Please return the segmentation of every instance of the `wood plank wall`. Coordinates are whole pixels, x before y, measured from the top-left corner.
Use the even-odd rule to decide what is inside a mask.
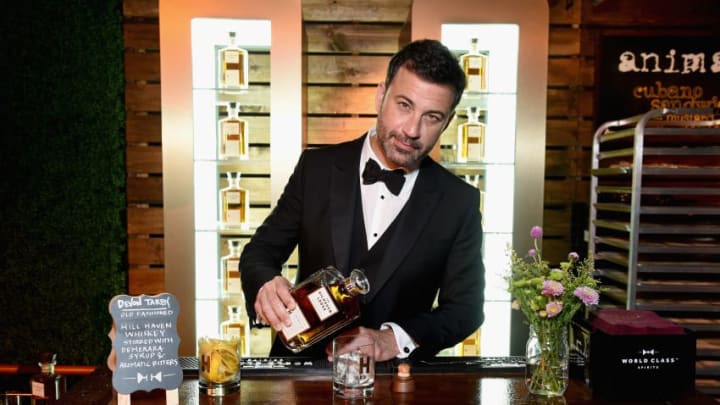
[[[594,105],[596,45],[600,36],[607,32],[649,30],[668,32],[718,32],[720,25],[720,11],[716,0],[686,0],[681,8],[675,0],[548,0],[550,10],[544,200],[544,255],[552,264],[564,260],[568,251],[586,252],[583,231],[587,228],[589,192],[589,173]],[[303,0],[304,33],[306,37],[307,132],[304,147],[313,147],[335,143],[359,136],[373,124],[375,113],[373,97],[377,83],[383,79],[386,65],[390,57],[400,46],[412,0],[366,0],[360,4],[354,0]],[[128,235],[128,289],[131,294],[153,294],[164,290],[163,208],[162,177],[158,0],[123,0],[126,92],[127,231]],[[251,78],[269,63],[262,55],[251,56]],[[718,390],[720,378],[711,376],[697,379],[698,383]],[[269,196],[263,196],[256,213],[267,212]],[[255,139],[256,148],[267,147],[267,142]],[[267,122],[258,121],[255,125],[266,126]],[[453,142],[442,137],[441,143]],[[264,181],[252,178],[244,181]]]
[[[157,0],[128,0],[123,2],[125,50],[124,54],[125,70],[127,203],[128,261],[128,290],[130,294],[153,294],[164,291],[164,248],[161,131],[159,27]]]
[[[547,259],[556,264],[571,250],[585,251],[583,232],[586,228],[589,193],[590,148],[593,128],[594,54],[597,37],[606,30],[627,24],[633,27],[667,25],[713,24],[719,17],[693,12],[702,9],[713,9],[712,0],[690,0],[695,6],[673,11],[674,19],[670,22],[661,5],[672,1],[637,0],[631,8],[619,0],[548,0],[550,10],[548,70],[545,188],[544,199],[545,254]],[[383,78],[385,66],[390,56],[398,49],[403,27],[408,18],[411,0],[368,0],[359,5],[354,0],[304,0],[303,8],[307,64],[307,127],[306,148],[334,143],[358,136],[372,124],[375,113],[373,99],[376,84]],[[162,161],[161,153],[158,0],[124,0],[124,20],[127,124],[126,122],[128,192],[129,288],[131,293],[160,291],[163,287]]]

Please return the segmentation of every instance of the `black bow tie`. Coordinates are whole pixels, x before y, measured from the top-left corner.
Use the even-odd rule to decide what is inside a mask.
[[[389,191],[395,195],[399,194],[404,184],[405,180],[404,171],[401,169],[391,170],[393,171],[381,169],[377,162],[372,159],[368,159],[364,170],[362,174],[363,184],[372,184],[378,181],[384,182]]]

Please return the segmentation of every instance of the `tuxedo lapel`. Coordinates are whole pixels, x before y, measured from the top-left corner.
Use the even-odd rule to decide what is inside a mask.
[[[352,227],[359,189],[359,177],[358,173],[359,167],[360,153],[365,136],[353,143],[354,147],[345,149],[345,153],[338,153],[330,173],[330,213],[331,235],[336,267],[343,272],[350,272],[350,250],[353,233]]]
[[[435,173],[438,167],[431,159],[425,159],[411,195],[406,204],[396,219],[397,223],[389,241],[380,265],[376,270],[371,284],[370,291],[366,297],[367,302],[371,301],[384,284],[397,269],[409,252],[422,232],[439,202],[441,194]]]

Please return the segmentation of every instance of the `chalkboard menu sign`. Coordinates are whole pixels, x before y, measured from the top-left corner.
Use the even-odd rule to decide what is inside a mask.
[[[110,301],[109,309],[114,322],[115,334],[112,345],[116,355],[116,362],[112,380],[114,389],[121,394],[128,394],[140,390],[148,391],[159,388],[168,390],[175,389],[180,386],[183,376],[177,355],[179,342],[176,325],[179,309],[178,300],[172,294],[165,293],[152,296],[143,295],[137,296],[122,295],[116,296]]]
[[[606,36],[601,39],[596,66],[597,101],[595,114],[597,126],[605,122],[642,114],[654,109],[671,108],[720,108],[720,36],[647,36]],[[668,119],[693,119],[693,117],[675,117],[669,116]]]

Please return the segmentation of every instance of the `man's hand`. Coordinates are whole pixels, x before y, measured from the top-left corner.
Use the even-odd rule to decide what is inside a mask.
[[[341,335],[354,335],[352,334],[371,336],[375,342],[375,361],[385,361],[395,358],[400,352],[396,342],[393,330],[391,328],[380,330],[359,327],[342,333]],[[332,361],[332,342],[330,342],[325,350],[329,361]]]
[[[281,276],[277,276],[265,283],[258,292],[254,306],[255,311],[260,322],[272,326],[276,331],[280,331],[284,326],[290,326],[291,322],[288,312],[294,309],[296,304],[290,293],[292,285],[288,280]]]

